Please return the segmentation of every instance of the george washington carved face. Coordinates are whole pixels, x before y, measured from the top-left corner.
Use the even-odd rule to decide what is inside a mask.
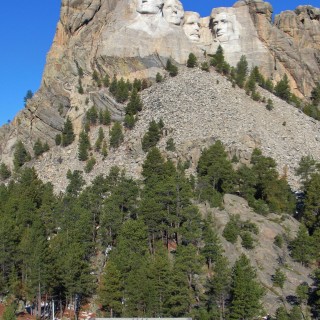
[[[163,14],[166,21],[172,24],[179,25],[181,25],[184,16],[184,12],[182,4],[179,0],[165,0],[163,10]]]
[[[142,14],[157,14],[161,12],[164,4],[164,0],[138,0],[137,7],[137,12],[141,13]]]

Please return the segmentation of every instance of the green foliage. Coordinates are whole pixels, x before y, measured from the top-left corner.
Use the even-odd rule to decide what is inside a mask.
[[[241,88],[243,88],[245,83],[246,78],[248,71],[248,63],[245,56],[243,54],[237,64],[235,72],[235,81],[237,85]]]
[[[317,120],[320,120],[320,111],[318,107],[312,104],[306,104],[303,109],[303,112],[307,115]]]
[[[117,75],[114,75],[109,87],[109,92],[114,96],[116,95],[118,83],[116,76]]]
[[[236,261],[232,271],[231,297],[230,300],[230,319],[238,320],[239,319],[253,319],[262,313],[262,309],[261,299],[264,295],[264,291],[260,284],[256,281],[256,270],[251,266],[248,258],[244,254],[243,253],[237,261]]]
[[[209,148],[203,151],[199,160],[197,169],[198,173],[198,188],[199,196],[201,200],[207,200],[210,204],[215,206],[220,205],[221,198],[221,194],[233,191],[235,179],[235,173],[232,167],[231,161],[228,160],[223,144],[219,141],[218,141]]]
[[[71,144],[74,140],[75,136],[74,134],[73,127],[72,123],[69,117],[67,117],[62,133],[61,142],[62,142],[62,146],[66,147],[67,146]]]
[[[26,107],[28,100],[32,99],[33,95],[33,92],[30,90],[28,90],[24,98],[24,106]]]
[[[135,117],[132,115],[127,114],[125,117],[124,122],[124,126],[129,129],[133,129],[136,121],[135,122]]]
[[[291,249],[291,254],[293,258],[294,259],[304,265],[308,265],[308,264],[311,260],[313,252],[312,246],[313,248],[312,238],[309,236],[307,228],[302,224],[301,224],[297,235],[295,239],[292,241],[290,245]]]
[[[57,146],[61,145],[62,141],[62,137],[61,134],[57,134],[55,137],[55,143]]]
[[[33,149],[35,157],[37,158],[45,152],[47,152],[49,150],[49,146],[47,142],[43,144],[42,143],[40,139],[37,139],[37,140],[34,145]]]
[[[94,70],[92,75],[92,79],[98,87],[101,87],[102,85],[102,81],[101,81],[99,73],[96,71],[98,70]]]
[[[4,181],[5,180],[6,180],[11,176],[11,172],[8,167],[5,163],[1,163],[0,166],[0,179]]]
[[[71,172],[70,168],[67,173],[67,178],[69,181],[69,183],[66,189],[66,192],[68,195],[75,196],[75,197],[79,195],[82,188],[85,184],[85,182],[82,176],[82,171],[76,170],[72,172]]]
[[[267,101],[266,109],[270,111],[274,108],[273,102],[272,99],[269,98]]]
[[[142,110],[143,106],[142,102],[138,93],[138,89],[134,88],[130,96],[130,100],[127,105],[125,110],[127,115],[131,115],[132,116],[136,114],[140,111]]]
[[[204,71],[209,72],[209,64],[206,60],[205,62],[201,63],[201,70]]]
[[[136,79],[135,77],[133,84],[133,89],[136,89],[139,93],[142,89],[142,81],[140,79]]]
[[[229,74],[230,70],[230,65],[225,61],[223,49],[222,49],[221,45],[219,45],[216,52],[213,56],[210,62],[211,65],[215,67],[216,71],[225,75]]]
[[[105,137],[104,134],[103,130],[100,126],[98,133],[98,137],[95,143],[95,151],[100,151]]]
[[[223,235],[226,240],[234,244],[237,240],[239,234],[240,236],[239,218],[235,216],[231,216],[229,221],[226,225],[223,231]]]
[[[274,87],[273,83],[271,79],[267,79],[265,83],[265,84],[264,88],[270,92],[273,93],[274,91]]]
[[[305,186],[305,195],[303,215],[303,220],[308,228],[313,232],[319,225],[320,219],[320,203],[319,201],[320,197],[319,193],[320,183],[320,173],[316,172],[311,174],[309,180],[306,181]]]
[[[176,66],[172,63],[170,59],[168,59],[166,65],[166,70],[170,73],[168,74],[172,77],[174,77],[178,74],[178,70],[177,66]]]
[[[103,276],[101,286],[99,290],[99,299],[102,305],[105,310],[109,311],[111,317],[115,317],[121,315],[122,310],[123,284],[121,280],[121,274],[114,263],[110,260],[106,265]]]
[[[272,277],[272,279],[274,286],[281,287],[279,288],[283,289],[284,284],[287,278],[284,272],[282,272],[280,268],[278,268],[275,270],[275,274]]]
[[[122,103],[128,100],[129,96],[129,88],[128,83],[125,82],[123,78],[121,78],[117,83],[117,85],[115,95],[116,101]],[[110,87],[111,89],[111,86]]]
[[[20,140],[19,139],[15,145],[14,157],[13,162],[15,171],[17,171],[27,162],[31,160],[30,154],[27,151],[22,141]]]
[[[87,110],[86,115],[86,119],[91,125],[95,125],[97,124],[98,116],[98,112],[96,107],[94,106],[91,107],[91,108]]]
[[[78,93],[80,94],[84,94],[84,89],[83,88],[81,79],[79,79],[78,82]]]
[[[15,320],[17,319],[16,314],[16,305],[13,303],[7,306],[6,307],[2,316],[2,320]]]
[[[312,103],[314,106],[318,106],[320,102],[320,84],[319,81],[316,85],[315,89],[314,87],[311,93],[311,98],[310,98],[312,102]]]
[[[163,81],[163,76],[158,72],[156,75],[156,82],[159,83]]]
[[[276,311],[276,320],[289,320],[289,319],[286,309],[282,306],[280,306]]]
[[[124,137],[122,130],[122,124],[121,126],[120,122],[115,122],[113,126],[110,131],[110,146],[113,148],[118,148],[123,141]]]
[[[149,127],[148,130],[143,137],[142,142],[142,150],[145,152],[147,152],[150,148],[155,147],[158,142],[159,141],[161,136],[159,126],[154,119],[149,123]]]
[[[176,149],[175,144],[173,138],[169,138],[166,143],[166,150],[168,151],[172,151],[173,153]]]
[[[242,238],[241,244],[245,249],[249,249],[250,250],[254,248],[254,240],[252,236],[249,232],[245,232],[241,233],[241,240]]]
[[[300,305],[302,304],[306,304],[308,300],[309,296],[309,287],[307,283],[300,283],[302,284],[298,285],[295,292],[298,299]]]
[[[291,97],[291,95],[289,83],[287,75],[285,74],[282,79],[278,82],[274,88],[275,95],[284,100],[288,102],[290,101]]]
[[[283,246],[284,241],[282,236],[279,234],[278,233],[274,239],[274,243],[277,247],[282,248]]]
[[[108,150],[106,141],[104,139],[102,146],[101,153],[104,159],[106,158],[108,154]]]
[[[79,138],[78,155],[78,159],[81,161],[86,161],[88,158],[88,154],[90,147],[90,143],[88,134],[84,131],[83,130],[80,134]]]
[[[193,68],[197,66],[197,57],[192,53],[190,53],[187,61],[187,67],[189,68]]]
[[[110,78],[108,74],[106,74],[103,79],[102,82],[104,87],[109,87],[110,85]]]
[[[91,157],[87,162],[85,167],[84,170],[86,173],[90,173],[93,169],[96,163],[96,159],[93,157]]]

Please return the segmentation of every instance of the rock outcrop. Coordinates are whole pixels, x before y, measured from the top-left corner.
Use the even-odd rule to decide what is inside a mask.
[[[0,160],[11,165],[14,146],[17,140],[21,139],[31,153],[34,142],[39,138],[53,146],[56,134],[60,133],[67,115],[73,122],[77,134],[81,131],[85,112],[93,103],[110,110],[114,119],[123,119],[123,106],[117,105],[107,92],[93,85],[92,75],[95,70],[103,78],[107,73],[111,78],[115,74],[132,80],[136,78],[154,78],[158,72],[162,73],[167,59],[171,57],[177,64],[184,64],[190,52],[194,52],[202,62],[205,58],[205,53],[214,53],[219,43],[223,46],[226,58],[232,65],[236,64],[242,54],[246,55],[251,66],[258,65],[266,76],[277,82],[286,73],[296,96],[308,98],[320,74],[320,32],[319,9],[308,6],[300,6],[294,12],[286,11],[275,17],[274,25],[271,20],[272,8],[270,4],[261,0],[244,0],[236,2],[232,8],[219,8],[213,9],[211,16],[200,19],[198,13],[185,13],[179,0],[148,0],[148,2],[123,0],[62,0],[61,14],[53,44],[47,57],[47,61],[40,90],[22,111],[16,117],[12,123],[0,129]],[[288,156],[284,151],[276,157],[284,158]],[[79,93],[79,86],[83,88],[84,94]],[[293,114],[298,113],[297,109],[292,109]],[[90,103],[86,104],[88,98]]]

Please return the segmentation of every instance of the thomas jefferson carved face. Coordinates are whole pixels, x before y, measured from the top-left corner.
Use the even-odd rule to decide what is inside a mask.
[[[161,12],[164,4],[164,0],[138,0],[137,11],[138,12],[142,14],[156,14]]]
[[[172,24],[179,25],[181,25],[184,16],[184,12],[182,4],[179,0],[165,0],[164,6],[163,9],[163,14],[166,21]]]
[[[183,27],[184,31],[187,36],[191,41],[198,42],[200,39],[200,15],[196,12],[185,12]]]
[[[233,38],[235,38],[235,32],[234,28],[233,21],[234,20],[232,16],[227,14],[228,13],[221,12],[223,13],[219,13],[213,17],[212,22],[213,30],[216,38],[223,42],[227,41]]]

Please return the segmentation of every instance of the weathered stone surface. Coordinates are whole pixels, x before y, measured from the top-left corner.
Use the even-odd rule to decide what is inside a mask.
[[[25,109],[19,113],[14,121],[0,130],[0,160],[10,163],[12,159],[13,147],[17,139],[23,140],[30,151],[35,140],[39,137],[53,147],[55,134],[59,133],[67,115],[74,123],[76,133],[81,130],[84,114],[88,107],[85,103],[87,98],[101,107],[108,106],[114,119],[123,119],[123,106],[118,106],[106,92],[101,91],[92,84],[92,74],[95,69],[102,78],[106,74],[126,77],[131,80],[135,78],[154,78],[158,72],[162,73],[166,62],[169,57],[179,63],[185,63],[190,52],[194,52],[201,61],[204,51],[213,53],[219,43],[223,46],[227,60],[234,66],[244,53],[251,65],[258,65],[265,75],[277,82],[286,72],[295,94],[308,97],[320,73],[320,32],[319,9],[308,6],[299,6],[294,12],[286,11],[275,18],[275,23],[271,24],[272,8],[270,4],[261,0],[244,0],[236,2],[232,8],[217,8],[212,11],[211,17],[200,18],[196,13],[184,13],[179,0],[149,0],[142,5],[142,1],[116,0],[62,0],[61,15],[52,47],[48,55],[41,88]],[[193,30],[197,33],[192,40],[184,33],[188,16],[192,18]],[[224,35],[218,25],[225,17],[228,21]],[[243,159],[248,159],[250,149],[241,148]],[[78,93],[79,79],[84,90],[84,95]],[[256,139],[258,135],[252,135],[245,132],[244,135]],[[203,98],[193,95],[192,100]],[[199,93],[207,94],[200,87]],[[80,80],[79,70],[84,72]],[[185,144],[191,137],[185,137]],[[229,146],[236,153],[241,152]],[[181,19],[184,14],[184,25]],[[293,108],[291,112],[299,112]],[[171,20],[175,16],[178,20]]]

